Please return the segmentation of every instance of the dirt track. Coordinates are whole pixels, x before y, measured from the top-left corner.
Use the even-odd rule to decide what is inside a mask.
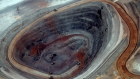
[[[107,1],[103,1],[109,3],[110,4],[116,8],[116,9],[119,13],[122,18],[126,23],[130,31],[130,36],[129,40],[130,38],[129,44],[127,48],[118,59],[117,64],[117,68],[119,72],[119,73],[123,79],[130,79],[128,78],[136,79],[140,79],[140,76],[132,74],[133,73],[130,73],[126,67],[126,63],[127,61],[130,57],[132,55],[137,43],[138,39],[138,31],[136,27],[136,25],[129,15],[127,14],[123,8],[120,7],[122,6],[118,6],[120,5]]]

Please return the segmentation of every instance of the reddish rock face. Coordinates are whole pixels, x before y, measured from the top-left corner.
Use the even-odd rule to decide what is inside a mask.
[[[33,58],[29,61],[28,62],[32,61],[32,63],[31,67],[33,67],[40,70],[48,73],[49,74],[61,74],[65,72],[69,69],[70,69],[74,66],[77,65],[81,66],[85,66],[86,58],[87,58],[85,49],[87,49],[87,47],[86,43],[88,43],[88,41],[85,41],[87,40],[76,38],[78,39],[74,39],[74,37],[78,37],[76,36],[82,37],[86,39],[86,38],[81,35],[70,35],[66,36],[63,36],[49,43],[41,43],[31,47],[31,49],[29,53],[28,57],[26,56],[20,59],[25,60],[28,58],[28,60],[31,56]]]

